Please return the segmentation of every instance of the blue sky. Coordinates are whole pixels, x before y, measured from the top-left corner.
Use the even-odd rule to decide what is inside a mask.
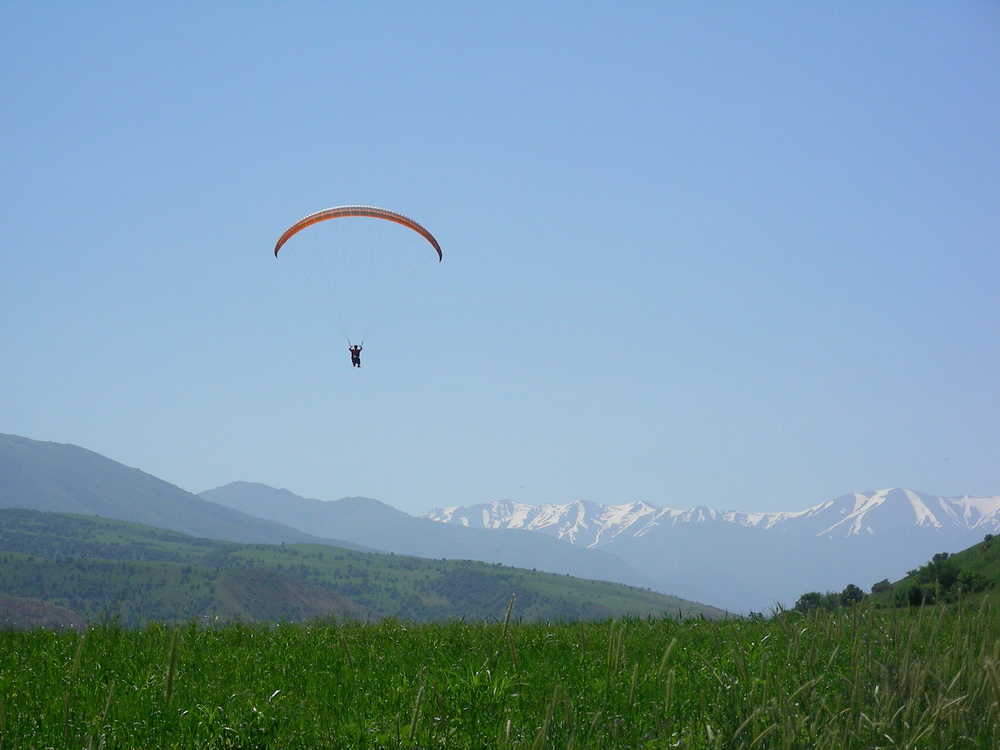
[[[1000,4],[952,2],[735,2],[0,3],[0,217],[0,432],[80,445],[196,492],[237,480],[261,482],[325,500],[364,494],[416,515],[437,506],[509,499],[527,503],[589,501],[750,510],[797,510],[842,494],[898,486],[939,494],[1000,494]],[[423,269],[366,343],[362,370],[351,368],[342,333],[299,273],[271,253],[277,237],[292,222],[316,209],[352,203],[383,206],[415,218],[437,235],[445,260]]]

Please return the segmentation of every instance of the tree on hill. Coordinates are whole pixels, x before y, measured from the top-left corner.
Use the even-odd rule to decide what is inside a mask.
[[[820,593],[816,592],[811,592],[801,595],[794,607],[797,612],[805,613],[816,609],[825,610],[831,610],[841,607],[851,606],[860,602],[864,599],[865,595],[862,589],[854,584],[849,584],[841,593],[833,592]]]
[[[839,596],[841,606],[849,606],[861,602],[865,595],[861,588],[854,584],[848,584]]]
[[[891,589],[892,585],[888,579],[884,579],[872,585],[871,592],[873,594],[877,594],[882,593]]]
[[[927,604],[955,602],[961,595],[984,591],[992,585],[988,578],[971,570],[960,568],[948,553],[943,552],[934,555],[930,562],[916,570],[909,571],[908,575],[913,579],[911,583],[896,594],[897,605],[919,606]]]

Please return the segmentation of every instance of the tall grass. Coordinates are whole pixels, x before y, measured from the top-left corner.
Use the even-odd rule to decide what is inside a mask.
[[[1000,620],[996,609],[929,608],[897,612],[862,607],[805,617],[788,613],[766,620],[716,622],[637,619],[556,624],[518,623],[509,610],[500,622],[418,624],[390,621],[375,625],[324,623],[304,625],[151,626],[134,631],[107,624],[84,632],[0,632],[0,750],[27,748],[670,748],[996,748],[1000,739]]]

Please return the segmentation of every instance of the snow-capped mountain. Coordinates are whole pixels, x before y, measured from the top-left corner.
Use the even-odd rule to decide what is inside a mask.
[[[582,501],[562,505],[546,504],[535,506],[508,501],[501,501],[461,507],[437,508],[424,516],[431,520],[474,528],[519,529],[544,532],[575,544],[596,548],[622,535],[641,536],[658,527],[690,523],[726,523],[741,527],[781,530],[820,537],[846,536],[892,532],[907,526],[991,533],[1000,528],[1000,497],[948,497],[932,496],[906,489],[889,489],[870,493],[853,493],[800,511],[786,512],[762,512],[722,511],[702,506],[686,510],[656,507],[643,502],[611,506]]]
[[[547,504],[535,506],[506,501],[437,509],[424,516],[432,520],[474,528],[517,529],[549,534],[572,544],[611,551],[658,582],[661,589],[739,611],[767,609],[777,603],[789,606],[806,591],[839,591],[852,582],[866,589],[882,578],[896,579],[927,561],[938,552],[957,552],[1000,530],[1000,497],[941,497],[899,488],[846,495],[799,511],[783,512],[722,511],[702,506],[684,510],[658,507],[642,502],[619,505],[604,505],[583,501],[563,505]]]

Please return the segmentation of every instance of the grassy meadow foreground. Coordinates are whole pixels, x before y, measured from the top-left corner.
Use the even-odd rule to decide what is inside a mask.
[[[504,620],[491,623],[292,623],[275,626],[233,623],[218,627],[149,625],[133,630],[110,624],[79,631],[0,631],[0,748],[531,748],[995,748],[1000,737],[1000,612],[992,606],[881,610],[864,605],[835,612],[792,613],[741,621],[634,619],[548,624]]]

